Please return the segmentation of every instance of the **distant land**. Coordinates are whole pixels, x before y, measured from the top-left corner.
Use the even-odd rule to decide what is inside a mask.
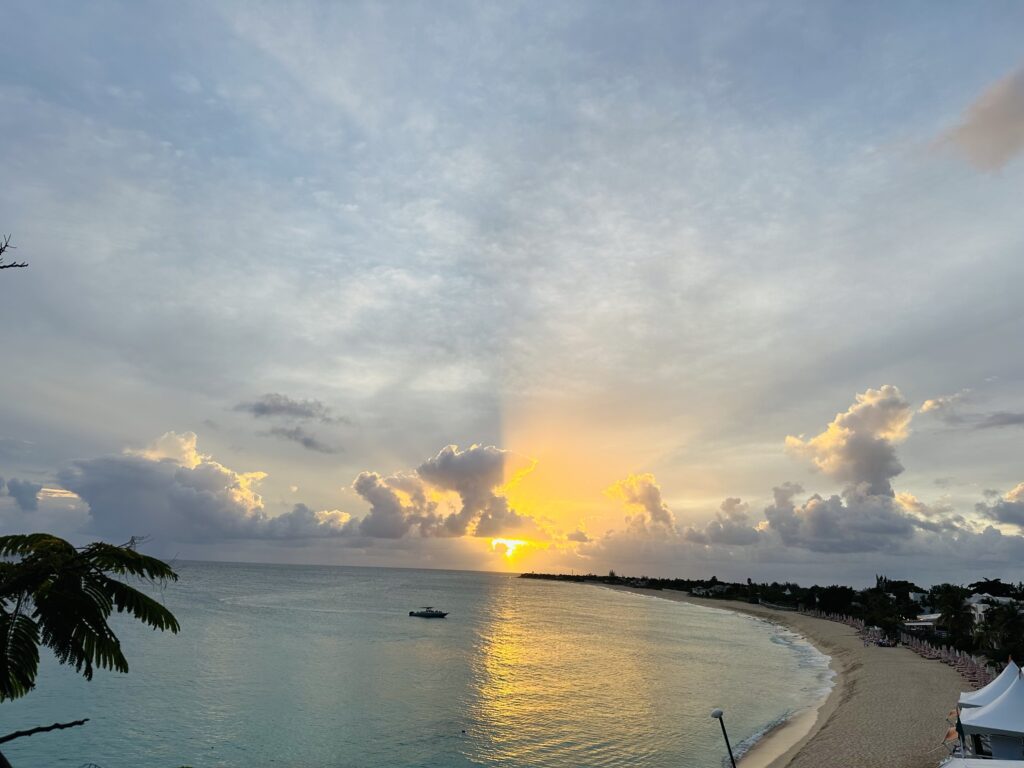
[[[910,581],[890,579],[883,575],[876,576],[875,586],[859,590],[849,586],[837,585],[803,587],[795,582],[723,582],[712,576],[708,579],[676,579],[624,576],[611,571],[606,575],[523,573],[520,578],[597,584],[655,590],[674,590],[709,599],[764,605],[778,610],[838,615],[860,620],[894,638],[902,632],[908,632],[936,645],[949,645],[960,651],[984,655],[993,661],[1002,662],[1009,656],[1024,660],[1024,583],[1005,583],[999,578],[986,578],[966,585],[943,583],[925,589]]]

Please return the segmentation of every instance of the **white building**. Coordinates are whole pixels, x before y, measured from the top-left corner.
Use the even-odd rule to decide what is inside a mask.
[[[974,593],[966,601],[971,608],[976,625],[982,623],[986,612],[992,604],[1006,605],[1018,602],[1012,598],[1006,597],[997,597],[987,594]]]

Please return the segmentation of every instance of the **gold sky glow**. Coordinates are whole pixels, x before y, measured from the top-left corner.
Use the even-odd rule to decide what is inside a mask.
[[[490,543],[492,550],[499,551],[503,551],[505,557],[510,559],[514,557],[517,551],[529,543],[524,540],[501,538],[493,538]]]

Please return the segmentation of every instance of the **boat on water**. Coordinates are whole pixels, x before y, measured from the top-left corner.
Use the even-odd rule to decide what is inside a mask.
[[[408,615],[412,617],[429,618],[444,618],[449,614],[447,613],[436,609],[430,606],[425,606],[418,610],[410,611]]]

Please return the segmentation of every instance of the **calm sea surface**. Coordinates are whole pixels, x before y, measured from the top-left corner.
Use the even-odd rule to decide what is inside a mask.
[[[753,739],[768,726],[819,697],[828,684],[827,660],[795,635],[749,617],[591,586],[518,579],[505,575],[435,571],[191,563],[179,563],[180,582],[165,589],[163,598],[182,623],[180,635],[160,634],[123,621],[118,624],[132,671],[125,676],[100,670],[91,683],[47,660],[35,691],[19,702],[0,704],[0,732],[88,717],[87,726],[18,740],[2,750],[15,768],[96,765],[106,768],[237,766],[292,766],[296,768],[432,766],[659,767],[721,768],[724,749],[718,724],[708,717],[713,706],[723,707],[734,744]],[[452,612],[445,621],[409,618],[409,609],[431,604]]]

